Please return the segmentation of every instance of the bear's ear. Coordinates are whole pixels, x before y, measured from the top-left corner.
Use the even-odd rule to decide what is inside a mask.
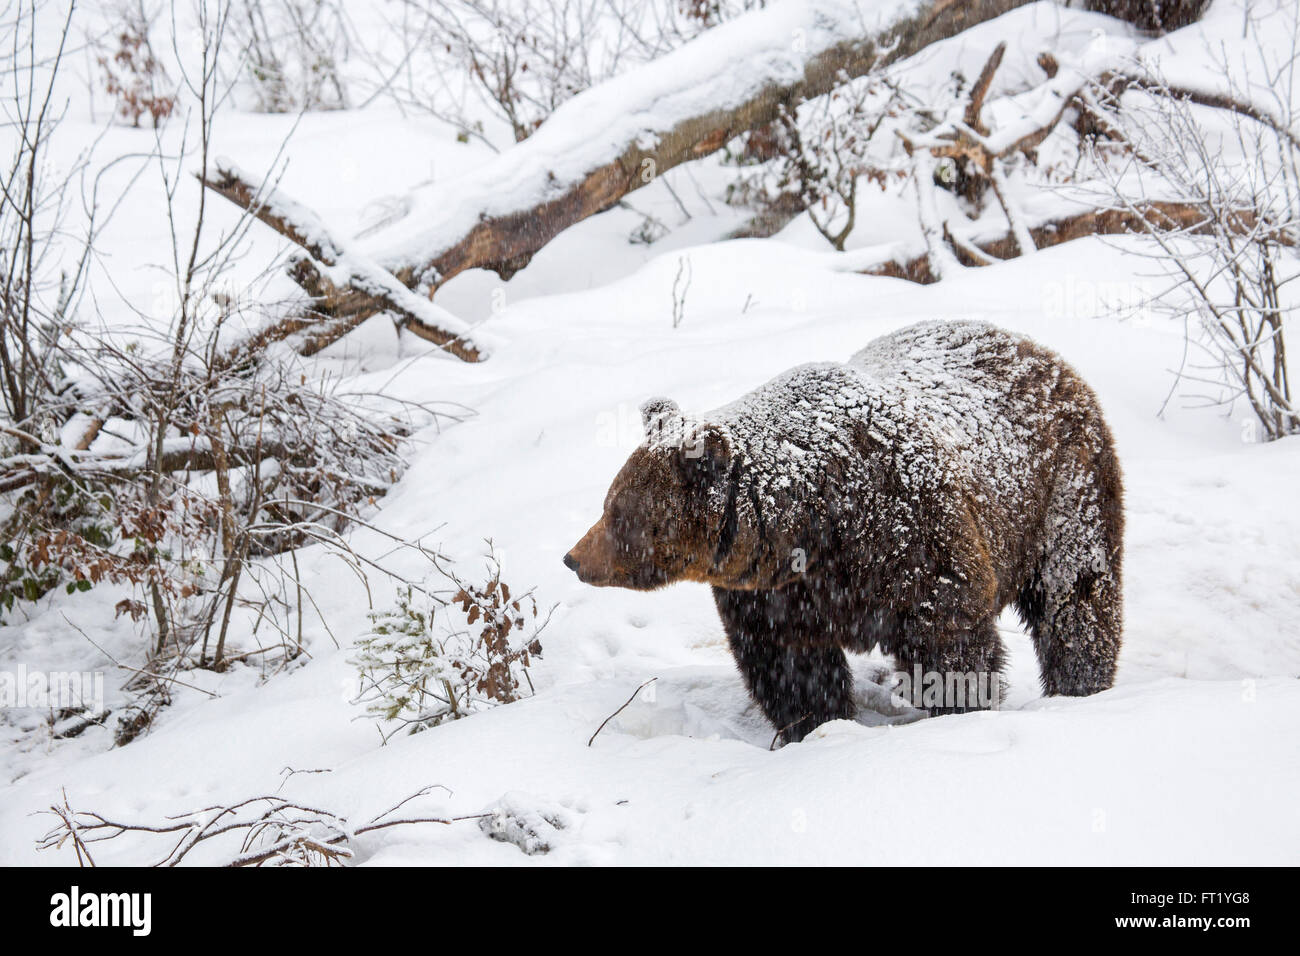
[[[644,431],[647,438],[653,438],[676,426],[680,421],[682,416],[678,405],[670,399],[659,397],[649,399],[642,404],[640,408]]]
[[[682,446],[684,459],[702,468],[706,474],[714,477],[722,475],[729,469],[732,456],[732,446],[729,438],[723,429],[714,424],[706,423],[695,427],[685,438]]]

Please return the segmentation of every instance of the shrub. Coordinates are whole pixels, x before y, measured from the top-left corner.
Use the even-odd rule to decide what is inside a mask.
[[[538,623],[538,608],[531,591],[516,598],[501,577],[499,564],[494,554],[489,557],[490,576],[483,585],[460,585],[453,598],[448,602],[431,592],[408,586],[399,591],[394,606],[371,614],[372,630],[358,641],[351,661],[360,673],[360,691],[355,702],[364,704],[368,713],[384,723],[397,725],[386,737],[404,728],[411,733],[518,699],[533,691],[527,668],[542,651],[537,636],[545,622]]]

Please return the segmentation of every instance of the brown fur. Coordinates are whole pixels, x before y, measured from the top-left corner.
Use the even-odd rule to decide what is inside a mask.
[[[564,558],[584,582],[648,590],[681,580],[710,584],[732,650],[749,690],[786,741],[798,740],[821,722],[854,714],[846,652],[885,651],[906,671],[998,674],[1005,655],[994,624],[1002,608],[1013,604],[1031,628],[1046,694],[1082,695],[1111,687],[1121,638],[1122,483],[1112,440],[1092,391],[1059,357],[1027,340],[980,323],[923,323],[875,341],[849,363],[797,367],[724,410],[689,420],[667,399],[643,407],[648,441],[633,453],[610,487],[602,517]]]

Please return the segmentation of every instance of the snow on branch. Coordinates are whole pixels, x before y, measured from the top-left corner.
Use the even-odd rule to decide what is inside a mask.
[[[466,361],[477,362],[486,357],[487,350],[472,337],[468,324],[403,285],[390,273],[359,252],[340,242],[313,211],[284,194],[279,188],[258,180],[226,161],[219,161],[213,174],[198,176],[203,185],[244,209],[305,251],[295,259],[290,272],[315,301],[314,310],[326,320],[302,313],[282,319],[258,332],[250,342],[241,343],[241,351],[292,338],[300,354],[309,355],[318,352],[379,311],[390,311],[401,326]],[[348,294],[362,295],[369,309],[361,310],[349,307]]]
[[[910,56],[929,45],[1026,4],[1032,0],[791,0],[745,14],[706,32],[667,55],[589,89],[567,101],[529,138],[465,175],[432,184],[412,195],[406,216],[379,233],[365,251],[344,249],[308,210],[228,167],[203,183],[308,250],[290,274],[314,299],[327,321],[293,315],[256,335],[252,348],[297,336],[302,352],[318,351],[379,311],[393,311],[405,327],[471,362],[482,358],[485,351],[471,340],[465,327],[426,301],[438,287],[462,271],[485,267],[508,279],[561,231],[611,206],[673,167],[717,151],[738,134],[764,126],[804,100],[820,96],[857,77]]]
[[[467,175],[433,184],[415,194],[409,215],[379,236],[372,255],[407,285],[434,288],[468,268],[487,268],[509,277],[562,230],[608,207],[673,167],[714,152],[737,135],[775,120],[783,108],[826,93],[852,79],[912,55],[924,47],[1023,5],[1025,0],[807,0],[774,4],[710,30],[671,53],[586,91],[563,104],[532,136]]]
[[[1130,208],[1090,208],[1074,214],[1017,224],[1012,230],[998,233],[980,232],[969,234],[946,232],[945,236],[960,264],[969,267],[985,266],[1021,255],[1022,241],[1038,250],[1089,236],[1104,235],[1143,234],[1152,222],[1164,231],[1200,234],[1209,228],[1210,211],[1204,204],[1195,202],[1150,201],[1135,204]],[[922,253],[906,243],[863,250],[847,260],[855,270],[865,274],[901,278],[927,285],[939,279],[928,252]],[[879,250],[876,262],[867,261]]]
[[[264,866],[317,866],[342,865],[354,856],[352,845],[358,836],[390,828],[427,824],[444,825],[485,817],[489,814],[450,816],[398,813],[407,805],[441,787],[429,786],[414,792],[384,812],[355,825],[342,815],[272,794],[251,797],[226,805],[215,805],[153,821],[130,821],[111,819],[97,812],[73,809],[64,793],[61,801],[45,811],[56,818],[57,824],[36,842],[38,850],[72,849],[80,866],[95,866],[91,847],[123,837],[157,841],[166,851],[151,864],[156,867],[173,867],[183,862],[195,849],[210,842],[226,845],[222,865],[229,867]]]

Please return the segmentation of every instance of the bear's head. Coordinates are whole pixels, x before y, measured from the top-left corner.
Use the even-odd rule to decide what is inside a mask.
[[[651,590],[682,579],[718,583],[719,569],[715,566],[720,540],[725,539],[729,497],[735,498],[731,474],[734,451],[726,431],[716,424],[688,425],[675,403],[666,399],[651,399],[640,408],[647,440],[633,452],[612,483],[605,500],[603,516],[564,557],[564,562],[585,584]]]

